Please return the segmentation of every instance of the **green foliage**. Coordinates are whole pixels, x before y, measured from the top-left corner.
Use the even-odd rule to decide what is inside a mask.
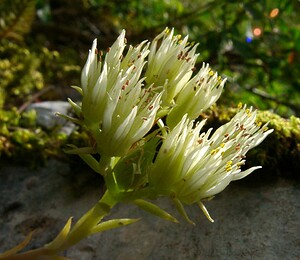
[[[164,24],[167,24],[172,18],[173,15],[177,15],[183,12],[184,8],[182,1],[176,0],[154,0],[150,1],[146,0],[136,1],[116,1],[106,2],[99,0],[94,0],[92,1],[85,1],[86,5],[92,8],[98,8],[101,10],[107,9],[112,13],[110,13],[114,18],[114,25],[118,27],[126,26],[128,28],[134,33],[140,32],[146,29],[156,27],[160,27]]]
[[[34,164],[49,156],[61,156],[62,152],[61,149],[68,138],[81,139],[83,138],[76,136],[76,131],[70,138],[56,129],[48,131],[36,125],[36,116],[34,111],[23,112],[28,105],[41,97],[52,84],[63,83],[75,75],[79,78],[80,67],[74,62],[77,58],[72,51],[68,51],[66,56],[61,56],[59,52],[50,50],[47,48],[32,44],[28,47],[23,40],[23,34],[29,31],[32,20],[35,16],[35,1],[2,1],[0,10],[1,14],[0,31],[0,139],[0,157],[12,158],[16,161],[29,161],[30,164]],[[78,83],[77,79],[74,83]]]
[[[221,0],[214,1],[170,0],[157,1],[131,0],[120,1],[82,0],[66,1],[62,4],[49,4],[45,1],[39,0],[39,10],[47,9],[47,15],[49,24],[58,21],[55,27],[57,36],[67,33],[73,38],[77,38],[81,34],[80,41],[89,44],[94,37],[101,37],[102,48],[107,48],[121,29],[125,27],[129,41],[138,42],[144,39],[150,39],[167,26],[173,27],[180,33],[189,34],[191,41],[200,42],[199,50],[201,54],[198,61],[198,67],[204,61],[209,63],[214,69],[228,78],[227,88],[220,102],[227,105],[241,101],[262,109],[271,109],[280,115],[287,116],[300,114],[300,102],[299,79],[300,35],[299,31],[300,17],[300,4],[296,1],[277,1],[266,0],[253,2],[248,0],[242,2]],[[76,26],[79,30],[70,30],[64,27],[64,22],[74,18],[76,16]],[[69,37],[64,41],[68,43]]]
[[[6,100],[7,107],[11,107],[16,105],[20,103],[25,96],[30,94],[38,90],[41,90],[44,86],[44,81],[42,73],[38,70],[41,64],[41,61],[37,54],[31,53],[28,49],[10,41],[5,39],[1,40],[0,53],[0,76],[1,80],[0,85],[1,92],[0,93],[0,109],[4,106]]]
[[[16,39],[17,40],[22,40],[24,34],[30,31],[32,21],[35,17],[35,0],[16,0],[12,1],[8,0],[2,0],[0,3],[0,40],[4,38]]]
[[[283,118],[276,114],[272,113],[269,111],[263,111],[258,114],[258,120],[266,122],[270,122],[269,127],[274,129],[276,134],[279,136],[277,137],[283,138],[296,139],[299,143],[300,145],[300,118],[298,118],[294,116],[292,116],[288,119]]]
[[[75,75],[78,79],[73,83],[77,83],[79,78],[80,67],[73,63],[74,57],[72,52],[67,56],[62,56],[56,51],[51,51],[44,47],[32,50],[21,44],[14,43],[5,39],[2,39],[0,47],[0,99],[0,108],[4,107],[8,109],[14,106],[20,106],[30,99],[34,93],[41,90],[46,86],[57,84],[56,81],[63,85],[66,80],[71,78]]]
[[[216,70],[229,78],[227,89],[222,97],[221,102],[228,105],[233,100],[237,100],[253,105],[262,109],[273,109],[278,113],[286,116],[300,113],[300,94],[299,89],[300,81],[297,75],[299,71],[299,42],[299,17],[300,5],[295,1],[261,1],[253,3],[253,1],[245,1],[239,4],[235,1],[224,1],[220,0],[215,2],[190,3],[186,9],[184,14],[176,18],[176,22],[170,21],[171,25],[175,24],[178,29],[187,31],[193,39],[199,40],[201,44],[199,48],[201,61],[208,61]],[[277,8],[279,12],[277,16],[271,18],[270,13]],[[255,37],[254,33],[255,28],[261,30],[261,34]],[[197,10],[194,14],[191,10]]]
[[[80,135],[78,129],[69,136],[61,132],[59,128],[48,130],[42,128],[36,124],[36,114],[34,110],[20,113],[14,108],[10,110],[0,110],[0,156],[8,159],[11,158],[14,162],[25,163],[33,166],[35,165],[42,164],[46,158],[53,157],[66,160],[63,150],[69,142],[79,146],[84,146],[88,141],[88,135],[84,131],[80,130]]]
[[[300,114],[300,80],[298,76],[300,68],[299,62],[300,52],[300,32],[299,28],[300,20],[300,6],[298,1],[277,1],[266,0],[253,2],[248,0],[242,2],[221,0],[215,1],[194,1],[190,0],[180,1],[141,1],[137,0],[105,2],[98,0],[84,2],[99,15],[105,13],[104,19],[111,21],[110,26],[118,30],[125,27],[128,35],[136,40],[151,38],[166,26],[175,27],[180,33],[189,34],[191,39],[200,43],[199,50],[201,54],[198,63],[200,67],[203,61],[208,62],[220,73],[228,77],[227,89],[222,97],[223,104],[231,105],[232,101],[236,102],[241,101],[255,106],[261,109],[272,109],[281,115],[287,116]]]

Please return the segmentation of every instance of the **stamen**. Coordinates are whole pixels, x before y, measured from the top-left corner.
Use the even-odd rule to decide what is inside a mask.
[[[226,172],[228,172],[232,170],[232,161],[231,160],[227,162],[225,168]]]
[[[262,131],[265,132],[268,130],[268,127],[263,127]]]

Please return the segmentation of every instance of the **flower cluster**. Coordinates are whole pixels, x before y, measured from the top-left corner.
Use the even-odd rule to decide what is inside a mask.
[[[150,213],[170,221],[178,222],[175,218],[150,201],[162,196],[169,197],[175,204],[178,211],[188,222],[192,223],[184,209],[184,204],[198,204],[209,220],[213,221],[203,204],[203,200],[208,199],[225,189],[231,181],[241,179],[260,167],[256,166],[245,170],[241,169],[248,151],[261,143],[272,131],[256,122],[256,111],[241,106],[238,113],[226,124],[214,131],[210,129],[206,132],[201,132],[206,120],[195,122],[200,113],[215,103],[220,96],[226,80],[221,78],[205,64],[196,74],[195,66],[198,55],[196,51],[197,45],[190,44],[186,36],[182,41],[179,35],[174,36],[174,31],[166,29],[154,39],[152,43],[145,41],[134,47],[130,46],[125,54],[126,41],[124,29],[105,56],[95,48],[98,42],[94,41],[86,63],[82,71],[81,87],[74,87],[82,96],[82,103],[78,104],[68,99],[78,118],[62,116],[85,127],[91,135],[91,147],[74,148],[68,152],[76,153],[94,170],[103,176],[107,188],[102,198],[71,227],[71,218],[53,241],[40,248],[17,254],[30,240],[31,234],[20,244],[0,255],[0,258],[19,259],[61,259],[58,254],[92,234],[134,223],[140,219],[117,219],[102,221],[117,203],[130,202]]]
[[[103,64],[98,56],[98,52],[96,48],[97,41],[95,39],[87,61],[82,73],[82,92],[83,98],[81,108],[84,123],[91,132],[97,143],[97,150],[101,155],[114,156],[118,156],[126,154],[130,147],[139,140],[150,130],[153,125],[159,105],[161,94],[156,94],[150,97],[148,90],[142,88],[144,79],[140,76],[145,64],[145,59],[149,52],[148,47],[144,42],[135,47],[130,47],[125,57],[122,57],[125,46],[125,31],[123,31],[116,41],[112,46],[105,57]]]
[[[241,179],[260,167],[258,166],[242,171],[241,167],[245,162],[246,154],[249,150],[262,142],[273,130],[268,130],[266,125],[261,127],[255,122],[256,116],[256,111],[248,110],[245,105],[232,119],[231,121],[219,128],[211,135],[212,129],[210,129],[206,132],[200,133],[205,121],[203,120],[194,127],[194,121],[189,121],[185,115],[181,122],[169,133],[165,136],[160,149],[149,173],[149,183],[160,193],[164,195],[174,196],[184,203],[189,204],[196,203],[203,199],[211,197],[223,190],[231,181]]]
[[[180,35],[174,36],[174,31],[166,29],[154,39],[150,47],[150,52],[148,62],[148,68],[145,74],[147,83],[159,86],[164,89],[163,101],[163,105],[171,105],[173,100],[183,87],[190,79],[193,73],[196,61],[199,54],[195,54],[197,45],[192,46],[192,44],[188,43],[188,39],[187,35],[182,41]],[[158,49],[157,45],[160,40],[162,41]]]
[[[92,148],[101,156],[98,162],[93,156],[81,155],[90,166],[104,176],[108,190],[119,201],[126,200],[132,201],[144,209],[151,208],[150,212],[162,216],[167,216],[155,206],[144,200],[166,195],[174,200],[183,215],[185,215],[183,204],[198,204],[206,212],[202,200],[209,198],[222,191],[231,181],[241,179],[260,167],[260,165],[243,171],[240,167],[245,163],[246,153],[265,139],[272,131],[256,123],[256,112],[244,106],[229,122],[216,130],[211,129],[201,133],[205,120],[195,123],[200,113],[216,102],[221,95],[226,79],[223,79],[205,63],[197,73],[195,66],[198,55],[196,51],[197,45],[190,44],[186,36],[182,41],[180,36],[174,35],[174,31],[166,29],[154,39],[152,43],[145,41],[134,47],[130,46],[125,54],[126,41],[124,29],[103,59],[103,54],[97,50],[95,40],[82,73],[81,88],[75,87],[82,95],[82,103],[79,105],[70,100],[82,124],[88,129],[96,145]],[[104,164],[102,171],[97,167]]]

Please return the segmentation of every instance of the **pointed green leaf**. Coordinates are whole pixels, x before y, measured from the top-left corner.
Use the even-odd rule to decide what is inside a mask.
[[[8,250],[1,254],[0,255],[0,259],[10,259],[7,257],[12,256],[17,253],[24,248],[25,248],[30,241],[34,232],[33,230],[29,235],[26,236],[26,237],[21,243],[14,247]]]
[[[76,146],[72,145],[68,145],[68,146],[73,148],[74,149],[65,150],[63,151],[69,154],[78,154],[84,162],[88,165],[96,172],[102,175],[102,173],[99,166],[99,163],[92,155],[90,155],[95,153],[94,149],[91,147],[87,147],[77,148]]]
[[[133,203],[145,211],[157,216],[166,220],[171,221],[177,223],[179,223],[178,220],[168,213],[156,205],[152,203],[141,199],[136,199],[138,200],[134,200]]]
[[[83,93],[82,88],[81,88],[77,86],[72,86],[70,87],[76,90],[76,91],[82,95],[83,95]]]
[[[71,226],[72,221],[72,217],[70,217],[67,222],[63,228],[54,240],[47,245],[46,246],[47,249],[50,249],[55,250],[61,246],[65,241],[66,238],[69,233]]]
[[[132,224],[140,220],[141,219],[112,219],[114,220],[109,220],[99,224],[91,229],[91,234],[93,234],[105,231],[111,229],[120,227]]]
[[[80,106],[74,102],[69,98],[68,97],[68,101],[70,105],[71,105],[75,112],[77,116],[80,116],[81,112],[81,106]]]
[[[97,152],[91,147],[81,147],[79,148],[74,145],[70,144],[68,146],[74,149],[65,149],[65,151],[63,152],[70,154],[94,154]]]
[[[82,123],[82,121],[76,118],[71,117],[67,115],[62,114],[58,112],[56,112],[56,115],[61,117],[76,124],[81,125]]]
[[[176,207],[176,208],[178,211],[183,217],[187,222],[193,225],[195,225],[195,224],[188,216],[186,212],[182,203],[176,198],[174,198],[172,199]]]
[[[153,132],[135,144],[135,148],[131,150],[128,154],[120,159],[113,169],[115,179],[118,185],[119,189],[124,190],[138,190],[146,184],[148,180],[148,170],[151,165],[156,153],[156,148],[158,145],[160,139],[156,136],[157,132],[156,130],[153,136]]]
[[[198,204],[201,209],[209,221],[214,222],[214,221],[210,215],[204,204],[200,201]]]

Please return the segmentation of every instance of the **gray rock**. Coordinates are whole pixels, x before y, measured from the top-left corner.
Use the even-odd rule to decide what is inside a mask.
[[[67,135],[71,134],[75,127],[76,126],[72,123],[68,121],[63,118],[56,115],[57,112],[67,115],[71,110],[71,106],[68,102],[62,101],[44,101],[46,102],[42,102],[34,103],[29,106],[28,105],[27,111],[34,109],[37,113],[37,123],[41,126],[49,130],[54,128],[60,126],[60,131],[66,133]]]
[[[191,218],[196,222],[196,226],[189,225],[180,218],[167,199],[158,200],[158,204],[181,220],[180,224],[171,223],[155,217],[144,212],[132,205],[119,205],[114,208],[109,218],[131,218],[142,217],[142,220],[132,225],[94,235],[82,241],[62,254],[74,260],[123,260],[190,259],[273,259],[300,259],[300,186],[298,182],[279,179],[271,183],[245,185],[246,181],[233,183],[224,191],[206,205],[216,223],[210,223],[203,215],[200,209],[195,206],[188,207],[187,210]],[[75,221],[99,199],[102,188],[101,178],[93,172],[80,172],[79,168],[55,161],[49,161],[45,167],[34,171],[20,166],[4,165],[0,168],[0,202],[1,206],[0,219],[0,251],[6,250],[22,241],[31,230],[36,229],[35,235],[28,248],[34,248],[42,245],[54,238],[70,216],[74,216]],[[263,174],[262,171],[255,174]]]

